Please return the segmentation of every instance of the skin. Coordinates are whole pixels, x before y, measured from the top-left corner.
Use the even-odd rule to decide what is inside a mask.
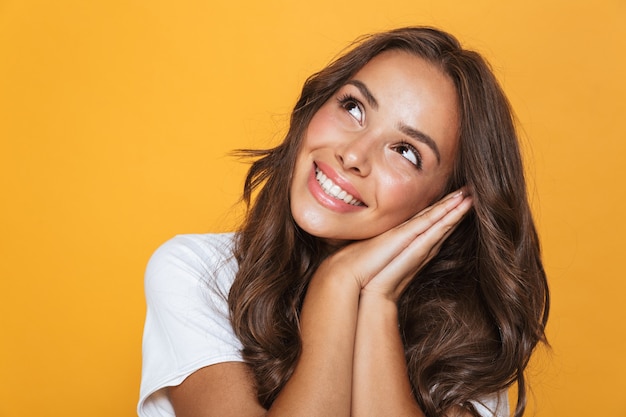
[[[473,204],[471,198],[460,191],[447,196],[435,204],[428,205],[441,191],[450,173],[457,145],[458,118],[456,100],[452,84],[437,68],[417,57],[403,52],[382,52],[353,77],[365,85],[379,104],[373,107],[355,84],[345,85],[316,114],[310,124],[296,164],[291,192],[292,215],[306,232],[344,245],[322,263],[312,278],[304,300],[301,316],[302,353],[293,373],[269,411],[259,406],[254,391],[254,381],[243,363],[221,363],[198,370],[169,392],[177,417],[330,416],[424,416],[412,396],[398,327],[396,301],[410,280],[438,251],[441,244]],[[310,172],[318,162],[332,177],[356,194],[363,205],[339,204],[323,196]],[[430,136],[438,151],[398,129],[402,124]],[[416,168],[413,155],[397,145],[408,142],[422,157],[421,169]],[[338,105],[337,98],[345,96],[347,89],[361,104]]]

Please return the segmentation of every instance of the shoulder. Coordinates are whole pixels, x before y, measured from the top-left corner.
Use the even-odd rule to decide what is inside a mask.
[[[229,319],[228,294],[237,271],[237,263],[232,253],[234,234],[206,235],[179,235],[166,242],[157,249],[148,263],[145,275],[145,293],[147,308],[146,322],[144,328],[144,353],[154,351],[154,347],[167,347],[174,356],[189,351],[188,347],[175,341],[194,341],[194,346],[213,347],[217,345],[232,346],[234,351],[239,350],[239,344],[234,337]]]
[[[196,267],[202,264],[207,264],[227,262],[232,256],[235,234],[233,233],[226,233],[222,234],[190,234],[178,235],[170,239],[161,245],[154,253],[150,259],[148,265],[148,269],[160,268],[165,264],[174,263],[191,267]]]
[[[178,235],[167,241],[158,248],[151,257],[146,268],[145,281],[146,296],[164,291],[180,290],[182,286],[199,284],[203,285],[217,286],[219,290],[227,290],[236,272],[237,266],[232,253],[235,237],[235,233],[226,233],[222,234],[194,234]]]

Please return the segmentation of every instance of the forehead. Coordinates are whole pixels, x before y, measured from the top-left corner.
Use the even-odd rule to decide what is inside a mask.
[[[368,78],[370,82],[377,83],[381,86],[391,87],[395,86],[402,87],[400,90],[418,86],[424,89],[428,86],[432,88],[438,88],[444,94],[449,93],[456,97],[456,91],[453,83],[451,79],[438,65],[427,60],[416,54],[407,51],[396,49],[384,51],[370,59],[365,65],[358,70],[352,78],[355,79]]]

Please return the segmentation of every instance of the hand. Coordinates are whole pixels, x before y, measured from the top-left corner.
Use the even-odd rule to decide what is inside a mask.
[[[472,199],[460,191],[447,196],[400,225],[376,237],[353,243],[338,251],[323,262],[316,274],[328,274],[339,279],[351,277],[363,293],[374,293],[396,301],[406,286],[417,272],[437,254],[442,244],[472,205]]]

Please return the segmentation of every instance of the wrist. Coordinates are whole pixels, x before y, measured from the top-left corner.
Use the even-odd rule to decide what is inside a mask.
[[[358,297],[362,288],[359,282],[350,271],[345,271],[340,267],[327,260],[320,265],[314,274],[309,285],[309,290],[311,287],[322,288],[327,288],[337,292],[339,294],[353,294]]]
[[[380,288],[376,286],[372,285],[367,285],[361,289],[360,293],[360,297],[368,301],[368,302],[393,305],[395,307],[399,298],[399,294],[397,294],[392,290],[385,288]]]
[[[398,319],[398,312],[397,303],[395,299],[386,294],[373,291],[370,291],[363,289],[360,294],[359,303],[359,310],[365,312],[373,312],[375,317],[396,323]]]

